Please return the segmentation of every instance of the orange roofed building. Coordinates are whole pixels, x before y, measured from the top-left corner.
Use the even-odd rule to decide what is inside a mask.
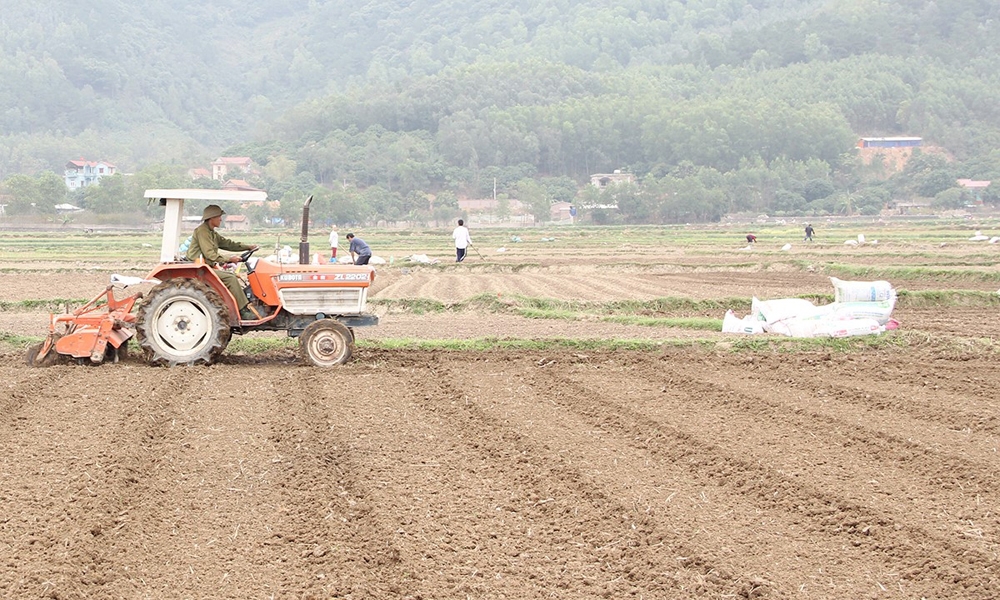
[[[976,204],[981,205],[983,204],[983,199],[982,197],[983,191],[991,185],[991,181],[987,180],[958,179],[957,184],[962,187],[969,190],[974,194],[976,200]]]
[[[250,230],[250,223],[247,215],[237,214],[232,215],[227,215],[223,222],[223,226],[225,230],[246,231]]]
[[[253,163],[251,158],[247,157],[220,157],[211,163],[212,169],[212,178],[215,180],[224,181],[228,179],[231,172],[238,172],[235,174],[248,173],[253,172]]]

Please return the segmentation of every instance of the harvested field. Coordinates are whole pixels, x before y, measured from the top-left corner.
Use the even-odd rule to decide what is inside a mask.
[[[104,287],[111,272],[142,276],[135,263],[96,258],[81,268],[49,260],[15,260],[0,246],[0,351],[0,589],[4,597],[365,598],[371,599],[688,598],[993,598],[1000,587],[1000,388],[997,247],[960,242],[965,232],[939,232],[926,243],[892,242],[903,234],[888,229],[878,247],[848,248],[831,242],[781,253],[782,240],[747,251],[704,244],[649,242],[607,247],[599,259],[579,261],[580,253],[614,233],[605,231],[564,246],[533,244],[467,263],[427,265],[382,266],[371,299],[382,324],[359,332],[355,360],[334,370],[303,366],[288,345],[257,352],[232,350],[212,367],[154,368],[133,357],[117,364],[24,368],[23,346],[44,333],[49,309],[33,301],[89,299]],[[735,337],[712,330],[666,325],[666,318],[722,318],[726,301],[831,295],[830,277],[890,280],[902,294],[894,315],[902,327],[873,341],[841,344]],[[662,321],[654,325],[604,319],[600,311],[625,311],[614,301]],[[546,318],[528,318],[521,307],[541,299],[563,303]],[[470,340],[495,340],[471,351],[456,349]]]

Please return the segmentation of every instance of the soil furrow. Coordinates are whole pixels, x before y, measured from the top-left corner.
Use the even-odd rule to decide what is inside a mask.
[[[990,507],[998,503],[996,488],[998,473],[995,463],[996,444],[984,439],[979,447],[963,439],[950,448],[931,448],[920,441],[927,426],[881,410],[874,414],[828,403],[822,398],[775,399],[757,379],[741,378],[721,365],[717,380],[689,380],[682,371],[666,366],[660,377],[636,384],[644,388],[639,395],[651,398],[661,397],[665,392],[677,397],[696,396],[700,399],[694,419],[701,420],[708,415],[724,437],[726,430],[756,431],[761,438],[755,446],[761,449],[775,448],[778,442],[790,446],[781,453],[816,454],[819,447],[842,453],[845,448],[864,457],[865,461],[851,461],[851,472],[842,472],[842,464],[835,460],[823,461],[830,471],[826,475],[833,484],[856,496],[871,487],[865,483],[878,479],[876,494],[885,495],[898,492],[907,497],[932,498],[937,503],[947,500],[957,506],[974,503],[983,505],[972,511],[994,523],[997,518]],[[892,480],[903,478],[905,487],[893,489]],[[858,488],[849,491],[846,482],[853,479]],[[915,481],[928,489],[912,490]],[[780,434],[767,430],[770,426],[780,428]],[[785,379],[794,390],[801,387]]]
[[[162,518],[157,501],[170,491],[171,483],[161,481],[160,473],[166,448],[175,443],[177,436],[171,424],[177,419],[173,398],[185,395],[191,386],[191,380],[178,372],[149,372],[145,365],[135,366],[131,363],[126,368],[134,380],[127,395],[116,389],[115,400],[121,412],[120,435],[113,439],[115,468],[109,470],[115,476],[106,492],[104,506],[96,512],[106,516],[90,532],[94,537],[86,564],[78,565],[82,573],[94,572],[93,576],[80,582],[89,586],[88,594],[99,595],[114,591],[124,596],[144,593],[147,570],[142,564],[131,562],[131,548],[144,546],[150,539],[148,526]]]
[[[776,400],[752,380],[742,380],[722,368],[718,378],[726,383],[685,380],[683,373],[669,367],[659,377],[648,380],[644,391],[636,390],[636,404],[650,407],[643,412],[656,419],[665,394],[672,398],[698,397],[698,406],[663,412],[663,417],[677,422],[696,422],[703,430],[702,437],[709,437],[719,444],[742,449],[747,455],[800,479],[806,475],[849,500],[894,515],[894,519],[943,534],[953,544],[965,544],[977,552],[991,547],[981,536],[965,536],[964,532],[979,530],[990,532],[1000,531],[996,508],[1000,503],[996,487],[999,475],[994,451],[979,451],[960,442],[949,448],[932,448],[915,440],[923,439],[923,429],[891,414],[870,415],[847,412],[811,398]],[[751,445],[743,442],[747,431],[755,432]]]
[[[4,504],[21,507],[18,512],[9,514],[2,527],[9,544],[3,553],[12,559],[0,580],[12,597],[45,594],[55,597],[94,594],[128,574],[119,569],[107,548],[118,539],[130,537],[132,525],[143,522],[133,501],[163,439],[164,414],[159,402],[146,397],[157,385],[106,384],[106,370],[132,374],[133,368],[122,364],[100,370],[84,366],[59,366],[30,372],[44,374],[45,384],[33,392],[38,400],[31,413],[5,445],[0,470],[3,474]],[[41,475],[48,483],[44,497],[22,486],[20,482]],[[166,396],[184,387],[170,385]],[[30,465],[40,466],[40,472],[23,470]]]
[[[15,358],[21,359],[17,366],[5,362],[0,368],[0,423],[0,443],[6,437],[8,428],[16,428],[29,418],[34,402],[40,397],[46,397],[51,390],[57,393],[76,381],[72,365],[63,365],[42,369],[32,369],[24,366],[23,353]]]
[[[278,458],[275,467],[281,474],[281,511],[285,514],[266,543],[283,548],[287,570],[296,577],[283,579],[284,590],[298,597],[316,594],[322,597],[381,598],[410,597],[411,579],[400,565],[399,551],[394,542],[394,532],[384,528],[378,517],[379,507],[373,500],[368,464],[354,452],[355,432],[343,422],[349,413],[373,409],[369,403],[346,407],[339,397],[349,391],[362,392],[349,373],[297,368],[294,372],[298,383],[294,395],[284,395],[275,389],[279,401],[275,407],[270,436]],[[375,391],[363,390],[366,396]]]
[[[130,466],[123,473],[123,488],[117,496],[121,506],[113,527],[106,526],[92,561],[102,567],[103,581],[97,581],[101,595],[111,597],[153,597],[176,596],[226,598],[260,597],[273,594],[280,579],[278,566],[284,557],[268,552],[260,541],[266,534],[259,513],[271,514],[276,504],[268,491],[267,473],[273,453],[260,453],[262,435],[254,424],[260,413],[254,411],[253,384],[226,383],[224,394],[205,393],[228,375],[220,367],[189,369],[156,369],[142,365],[129,374],[141,400],[136,408],[134,428],[121,442],[122,463]]]
[[[808,588],[811,597],[841,598],[847,588],[848,595],[879,584],[869,572],[890,572],[891,561],[865,548],[845,545],[843,540],[816,538],[814,523],[789,514],[785,507],[768,506],[755,498],[747,498],[743,491],[728,489],[724,481],[701,473],[699,465],[724,464],[730,455],[721,448],[687,443],[684,432],[671,431],[680,439],[671,450],[651,443],[671,429],[667,424],[647,422],[621,431],[607,420],[593,418],[596,412],[580,406],[605,405],[608,416],[623,408],[604,393],[581,387],[555,373],[568,367],[543,358],[533,368],[522,363],[510,366],[520,374],[516,394],[538,422],[550,423],[573,454],[606,489],[607,494],[655,512],[657,524],[670,523],[669,533],[681,540],[692,539],[698,554],[729,572],[747,573],[749,577],[772,582],[775,593],[790,594]],[[795,572],[772,574],[771,568],[775,561],[784,564],[795,562]],[[824,594],[824,581],[836,582],[838,592]],[[727,465],[732,473],[751,471],[743,464]],[[881,575],[881,584],[897,583],[898,575]],[[684,514],[684,521],[675,523],[671,516],[675,511]],[[860,572],[849,565],[861,562],[867,565],[866,570]],[[830,554],[842,556],[843,562],[830,563]],[[487,380],[482,386],[504,385],[500,381]],[[574,440],[570,432],[588,431]],[[578,423],[567,414],[577,415],[584,422]],[[605,376],[607,382],[614,387],[614,377]],[[619,473],[629,473],[629,478],[622,479]],[[587,444],[596,446],[586,451]]]
[[[1000,433],[1000,404],[995,397],[1000,378],[990,357],[958,359],[959,367],[952,361],[901,356],[897,353],[834,359],[829,354],[817,353],[788,358],[759,356],[738,366],[740,374],[727,380],[748,382],[747,374],[753,374],[755,385],[766,387],[776,382],[788,389],[822,397],[841,406],[855,407],[873,413],[902,413],[917,421],[936,423],[951,431],[968,431],[978,435],[989,434],[993,437]],[[812,380],[803,371],[822,372],[822,384]],[[956,396],[961,397],[961,406],[956,406]],[[978,376],[969,376],[969,366]],[[994,441],[987,446],[995,453]]]
[[[606,397],[595,397],[570,379],[563,379],[564,391],[558,401],[590,418],[595,426],[612,429],[663,459],[685,464],[692,477],[701,478],[750,498],[756,503],[770,510],[799,514],[812,522],[811,531],[827,536],[845,537],[847,542],[873,556],[884,555],[891,563],[900,564],[902,576],[936,594],[944,593],[959,578],[971,598],[981,597],[997,582],[996,563],[987,553],[970,549],[921,528],[895,521],[890,515],[841,497],[837,493],[802,483],[746,456],[734,456],[713,442],[702,439],[696,434],[636,412],[622,404],[607,401]],[[927,553],[938,554],[940,564],[927,562]]]
[[[424,410],[443,419],[447,428],[461,433],[462,439],[493,464],[492,468],[503,473],[519,496],[527,495],[518,508],[504,508],[536,522],[540,531],[557,535],[551,542],[561,547],[570,541],[593,556],[591,565],[606,583],[604,589],[590,592],[615,596],[649,594],[653,597],[683,597],[700,594],[760,598],[782,596],[770,592],[765,581],[738,576],[711,562],[666,529],[661,529],[642,511],[617,501],[542,441],[523,436],[515,419],[508,420],[476,402],[460,384],[465,380],[460,366],[430,364],[417,370],[423,373],[409,396]]]

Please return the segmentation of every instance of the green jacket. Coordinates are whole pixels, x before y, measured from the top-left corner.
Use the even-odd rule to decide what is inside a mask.
[[[186,258],[193,261],[203,256],[206,263],[211,266],[226,262],[226,258],[219,253],[219,249],[236,252],[249,250],[253,245],[239,243],[221,236],[218,232],[210,228],[206,221],[196,228],[192,236],[192,240],[186,254]]]

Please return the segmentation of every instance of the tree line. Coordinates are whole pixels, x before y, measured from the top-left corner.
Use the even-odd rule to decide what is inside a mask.
[[[309,2],[271,3],[117,2],[68,19],[55,1],[12,0],[0,18],[0,175],[13,215],[57,192],[40,179],[76,157],[109,159],[136,176],[110,180],[72,200],[96,211],[137,203],[132,181],[151,171],[184,182],[183,171],[219,155],[250,155],[264,170],[257,182],[272,198],[294,204],[307,194],[330,199],[327,218],[358,222],[377,220],[430,220],[458,208],[451,198],[491,196],[527,199],[540,215],[545,202],[572,201],[584,206],[619,205],[619,210],[595,217],[626,222],[710,220],[734,210],[798,215],[869,211],[897,202],[924,198],[940,206],[961,207],[971,200],[955,179],[1000,179],[1000,85],[997,40],[1000,6],[975,0],[847,0],[821,7],[804,0],[692,0],[686,3],[541,1],[401,3],[384,0],[362,4]],[[882,172],[859,161],[853,145],[862,136],[917,135],[937,151],[921,153],[905,173]],[[617,169],[635,173],[639,183],[599,193],[587,184],[590,175]]]

